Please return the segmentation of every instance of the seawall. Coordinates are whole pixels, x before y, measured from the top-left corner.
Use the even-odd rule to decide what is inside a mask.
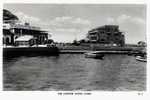
[[[39,56],[42,55],[52,55],[59,54],[59,49],[56,47],[10,47],[8,48],[3,48],[3,56],[5,57],[18,56],[22,55],[20,56],[26,56],[39,55]]]
[[[142,51],[143,47],[118,47],[112,46],[106,47],[102,46],[104,47],[97,47],[93,48],[81,46],[65,46],[62,48],[58,48],[60,49],[60,53],[64,53],[62,54],[69,53],[73,53],[80,54],[88,52],[94,51],[105,54],[136,54],[141,53],[141,49]]]

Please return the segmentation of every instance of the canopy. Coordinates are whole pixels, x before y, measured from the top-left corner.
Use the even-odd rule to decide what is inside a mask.
[[[22,36],[18,37],[15,41],[28,41],[34,38],[32,37],[34,36],[27,35]]]

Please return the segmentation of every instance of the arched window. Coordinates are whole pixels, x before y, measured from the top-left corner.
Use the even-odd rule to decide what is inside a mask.
[[[8,35],[5,39],[6,46],[7,45],[11,43],[11,39]]]

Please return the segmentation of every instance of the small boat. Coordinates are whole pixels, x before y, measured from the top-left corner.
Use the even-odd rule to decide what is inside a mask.
[[[147,62],[147,60],[146,56],[141,57],[143,56],[136,56],[136,60],[144,62]]]
[[[88,52],[90,53],[85,53],[85,57],[88,58],[103,59],[104,55],[104,54],[95,53],[93,52]]]

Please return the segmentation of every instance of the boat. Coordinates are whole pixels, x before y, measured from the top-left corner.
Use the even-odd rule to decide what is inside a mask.
[[[136,56],[136,60],[139,61],[143,62],[147,62],[147,57],[145,56]]]
[[[104,55],[105,54],[101,54],[93,52],[87,52],[89,53],[85,53],[85,57],[88,58],[103,59]]]

